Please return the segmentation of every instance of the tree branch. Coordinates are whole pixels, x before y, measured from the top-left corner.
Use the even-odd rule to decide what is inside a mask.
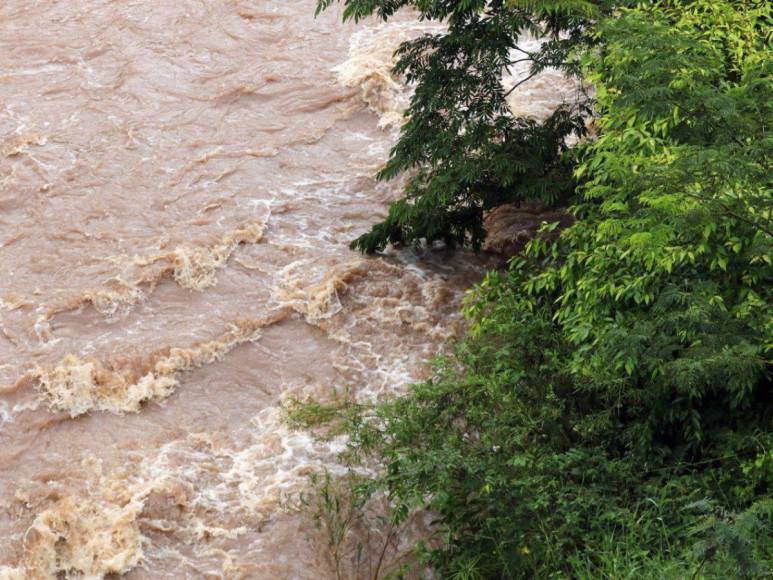
[[[532,72],[526,77],[518,82],[511,88],[506,92],[504,96],[505,98],[511,94],[517,88],[525,83],[538,74],[537,72]]]

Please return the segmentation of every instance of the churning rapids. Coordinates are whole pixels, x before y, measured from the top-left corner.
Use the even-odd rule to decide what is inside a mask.
[[[0,544],[0,579],[73,577],[98,578],[115,572],[131,578],[331,578],[334,574],[324,540],[304,516],[281,509],[280,498],[305,486],[308,473],[330,463],[335,450],[283,425],[282,404],[287,397],[325,396],[335,386],[350,386],[362,400],[394,395],[427,372],[425,361],[462,328],[457,310],[463,292],[483,271],[480,258],[431,252],[420,258],[405,250],[370,259],[348,251],[347,242],[385,215],[387,203],[399,194],[399,184],[377,184],[371,177],[385,159],[408,98],[407,90],[388,73],[396,44],[424,29],[408,17],[389,24],[341,25],[337,9],[315,20],[311,0],[183,0],[148,2],[125,0],[5,0],[0,7]],[[518,106],[536,115],[562,97],[559,79],[546,76],[516,92]]]

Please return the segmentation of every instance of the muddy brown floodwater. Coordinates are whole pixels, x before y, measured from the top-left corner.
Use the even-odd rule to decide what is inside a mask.
[[[333,386],[349,385],[363,400],[395,395],[427,371],[423,362],[461,329],[458,302],[483,269],[479,258],[431,252],[420,258],[405,250],[370,259],[348,251],[347,242],[385,215],[387,203],[399,194],[399,184],[378,184],[371,179],[392,145],[408,93],[388,72],[393,47],[422,28],[407,17],[392,24],[341,25],[338,9],[314,20],[312,0],[40,0],[4,0],[0,6],[0,535],[0,579],[74,577],[97,578],[116,572],[130,578],[332,578],[334,573],[327,549],[305,517],[282,510],[277,500],[305,485],[307,474],[330,462],[337,443],[322,444],[283,425],[281,405],[285,397],[325,396]]]

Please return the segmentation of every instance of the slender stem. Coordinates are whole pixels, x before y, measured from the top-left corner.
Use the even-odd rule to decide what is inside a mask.
[[[696,579],[698,574],[708,559],[706,555],[701,561],[699,565],[694,572],[691,578],[691,580],[695,580]]]
[[[394,531],[394,523],[390,520],[389,526],[377,563],[373,576],[373,580],[378,580],[380,569],[382,565],[391,539]]]

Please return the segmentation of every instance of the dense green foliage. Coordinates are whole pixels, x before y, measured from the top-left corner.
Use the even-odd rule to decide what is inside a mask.
[[[398,50],[395,71],[416,87],[399,140],[378,177],[386,180],[409,171],[405,198],[391,205],[387,219],[353,242],[354,248],[369,252],[383,249],[387,243],[410,243],[442,241],[451,247],[468,243],[478,248],[484,237],[483,212],[509,201],[540,200],[548,204],[565,204],[574,191],[572,154],[565,145],[568,134],[584,135],[585,127],[582,115],[587,112],[584,98],[575,107],[558,109],[545,123],[514,117],[508,107],[501,77],[517,61],[529,61],[533,74],[551,66],[575,75],[578,70],[578,49],[594,40],[585,30],[590,19],[609,9],[606,1],[586,2],[523,2],[495,0],[345,0],[344,19],[358,20],[373,14],[386,20],[402,7],[409,6],[418,11],[421,18],[445,21],[449,26],[446,34],[427,34],[403,44]],[[537,54],[517,50],[518,39],[526,33],[551,37]],[[318,11],[328,7],[333,0],[319,0]]]
[[[560,157],[573,165],[575,223],[557,236],[537,237],[505,272],[490,273],[465,306],[472,327],[453,355],[439,362],[433,379],[415,386],[407,396],[372,408],[344,402],[296,407],[293,419],[307,425],[323,423],[351,437],[345,459],[353,468],[376,459],[385,469],[376,477],[363,480],[362,494],[384,491],[392,502],[396,522],[419,507],[433,511],[443,541],[423,553],[442,578],[598,577],[621,578],[757,577],[773,575],[773,394],[770,387],[773,346],[773,197],[771,193],[773,90],[771,4],[753,0],[687,0],[646,3],[596,17],[582,52],[584,74],[595,88],[597,138]],[[443,164],[481,164],[475,148],[456,150],[434,150],[430,182]],[[425,6],[470,7],[476,2],[419,2]],[[406,169],[399,145],[390,164]],[[501,188],[521,191],[522,181],[499,182]],[[408,113],[421,116],[421,95]],[[427,233],[412,222],[410,237]],[[570,2],[575,15],[586,4]]]

